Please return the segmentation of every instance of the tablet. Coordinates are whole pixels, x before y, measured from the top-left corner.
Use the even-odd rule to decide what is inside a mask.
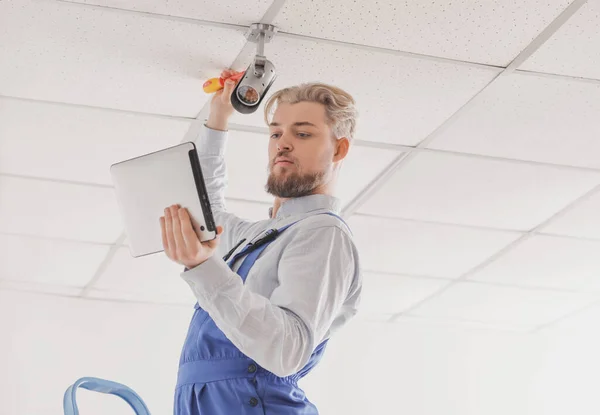
[[[216,238],[216,228],[195,145],[193,142],[186,142],[178,145],[111,165],[110,170],[118,204],[128,240],[131,256],[138,257],[164,251],[159,217],[164,216],[164,208],[177,204],[189,211],[194,229],[200,241],[207,241]]]

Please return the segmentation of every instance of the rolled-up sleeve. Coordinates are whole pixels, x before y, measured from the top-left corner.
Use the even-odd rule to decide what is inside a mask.
[[[265,369],[281,377],[288,376],[297,372],[306,364],[315,348],[326,336],[334,320],[341,312],[355,279],[357,262],[356,251],[350,236],[334,225],[298,230],[286,247],[277,267],[279,285],[268,298],[250,291],[243,283],[239,275],[232,271],[222,259],[213,257],[197,267],[183,273],[182,277],[190,286],[200,305],[211,317],[219,328],[240,351],[254,360]]]

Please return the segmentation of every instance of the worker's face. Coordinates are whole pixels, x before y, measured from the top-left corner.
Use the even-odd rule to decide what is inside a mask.
[[[301,197],[315,193],[321,193],[331,179],[336,164],[344,158],[348,150],[348,142],[346,138],[336,139],[327,123],[325,109],[322,104],[311,102],[302,102],[294,104],[280,103],[274,113],[270,128],[269,155],[269,176],[266,187],[267,191],[275,196],[283,198]]]

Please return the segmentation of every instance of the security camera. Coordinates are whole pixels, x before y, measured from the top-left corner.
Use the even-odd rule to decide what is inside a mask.
[[[249,31],[246,36],[248,40],[257,44],[257,51],[254,60],[247,69],[243,77],[238,83],[231,96],[231,102],[235,110],[243,114],[251,114],[257,110],[276,78],[275,66],[264,56],[264,44],[270,42],[276,30],[276,26],[260,23],[256,23],[251,26]]]

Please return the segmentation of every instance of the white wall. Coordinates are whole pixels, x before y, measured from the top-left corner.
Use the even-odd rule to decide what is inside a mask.
[[[49,415],[62,414],[62,397],[66,388],[81,376],[93,376],[115,380],[134,388],[144,399],[154,414],[172,414],[171,399],[178,361],[178,350],[184,338],[187,323],[193,308],[142,305],[138,304],[82,300],[51,296],[0,291],[0,324],[3,334],[0,350],[0,367],[10,369],[0,371],[0,415],[27,414]],[[128,406],[117,398],[81,391],[81,415],[132,414]]]
[[[598,336],[584,326],[542,335],[532,335],[455,327],[449,328],[418,321],[389,325],[357,321],[332,340],[323,362],[302,384],[312,400],[318,404],[322,414],[498,415],[588,413],[597,413],[600,409],[600,401],[595,395],[600,364]],[[61,414],[62,396],[67,386],[81,376],[98,376],[125,383],[140,393],[154,414],[170,414],[179,352],[193,308],[82,300],[0,290],[0,415],[31,414],[42,415]],[[130,414],[129,408],[116,398],[80,391],[81,415]]]

